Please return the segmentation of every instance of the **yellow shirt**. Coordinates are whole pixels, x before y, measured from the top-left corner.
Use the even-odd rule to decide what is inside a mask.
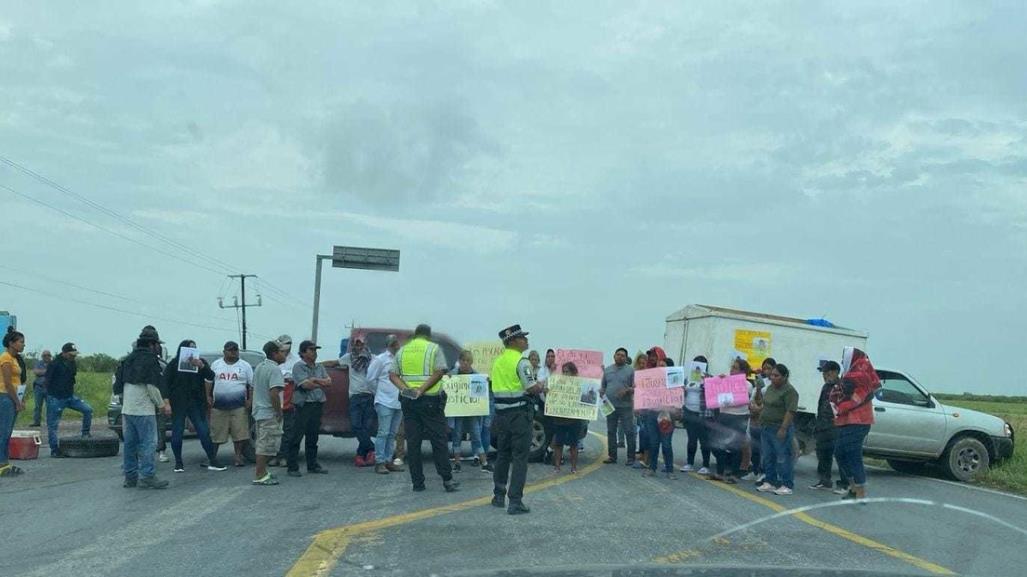
[[[5,350],[0,356],[0,371],[2,371],[4,366],[10,366],[11,382],[15,389],[21,385],[21,368],[16,358]],[[6,385],[2,380],[2,376],[0,376],[0,385]]]

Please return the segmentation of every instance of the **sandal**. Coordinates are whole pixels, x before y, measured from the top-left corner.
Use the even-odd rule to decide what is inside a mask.
[[[24,471],[18,467],[10,464],[0,467],[0,477],[16,476],[24,473]]]
[[[260,479],[254,480],[252,482],[253,485],[270,486],[279,485],[279,481],[269,474],[264,477]]]

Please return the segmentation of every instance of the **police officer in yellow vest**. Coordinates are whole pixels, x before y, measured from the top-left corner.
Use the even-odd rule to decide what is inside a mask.
[[[497,441],[497,460],[495,464],[493,506],[501,508],[506,506],[505,497],[509,497],[508,513],[512,515],[531,512],[522,500],[526,479],[528,454],[530,446],[533,412],[533,404],[527,395],[538,393],[542,387],[536,382],[529,361],[522,356],[528,348],[527,334],[518,324],[502,330],[499,334],[506,348],[494,363],[490,376],[496,411],[494,423]]]
[[[424,323],[416,327],[412,339],[399,350],[390,369],[390,381],[399,389],[407,447],[407,460],[414,492],[425,491],[425,480],[423,472],[422,441],[427,439],[431,444],[436,470],[443,480],[443,486],[447,492],[455,492],[460,484],[453,480],[447,445],[447,424],[444,412],[446,399],[440,381],[447,371],[447,363],[441,348],[430,340],[432,328]]]

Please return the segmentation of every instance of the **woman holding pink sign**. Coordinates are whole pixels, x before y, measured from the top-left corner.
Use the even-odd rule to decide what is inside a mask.
[[[716,460],[716,473],[710,476],[714,480],[721,480],[729,484],[736,484],[740,473],[741,455],[746,434],[746,427],[749,417],[748,399],[753,386],[746,380],[748,390],[743,403],[735,405],[724,405],[720,406],[710,433],[711,443]],[[746,377],[751,370],[749,363],[737,357],[731,365],[730,374]]]

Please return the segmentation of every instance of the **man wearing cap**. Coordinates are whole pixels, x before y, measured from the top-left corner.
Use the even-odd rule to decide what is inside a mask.
[[[62,457],[59,448],[59,436],[58,427],[63,411],[68,408],[82,413],[82,426],[81,433],[83,437],[89,437],[93,410],[90,405],[74,394],[77,369],[76,362],[78,351],[74,343],[66,343],[62,346],[61,353],[48,368],[44,378],[47,384],[46,414],[48,437],[48,441],[52,457]]]
[[[814,426],[814,434],[818,464],[817,470],[819,481],[809,488],[816,489],[831,490],[835,488],[837,493],[844,494],[848,492],[849,481],[842,467],[838,466],[840,479],[837,483],[837,487],[833,487],[832,480],[832,462],[834,458],[834,448],[837,435],[834,423],[835,415],[830,400],[830,393],[839,380],[841,368],[839,364],[832,360],[825,360],[820,363],[818,369],[822,374],[824,382],[819,398],[816,420]]]
[[[254,485],[267,486],[277,485],[278,481],[267,469],[269,459],[275,456],[280,446],[282,434],[282,420],[281,397],[285,384],[280,365],[285,360],[285,353],[280,347],[277,341],[268,341],[263,348],[266,358],[254,369],[252,415],[255,422],[256,441],[255,445],[256,461]]]
[[[296,388],[292,400],[296,410],[287,458],[288,475],[295,477],[303,476],[299,471],[298,458],[300,440],[305,439],[305,458],[308,473],[323,474],[328,472],[317,461],[318,445],[323,407],[326,401],[325,389],[332,384],[323,363],[317,363],[317,350],[322,348],[312,341],[305,340],[300,343],[299,349],[300,361],[293,366],[292,373]]]
[[[431,329],[427,324],[417,325],[410,341],[399,350],[389,371],[390,380],[399,390],[408,449],[407,460],[414,492],[425,491],[425,480],[423,469],[422,442],[427,439],[431,445],[436,471],[443,480],[445,492],[455,492],[460,484],[453,480],[447,445],[447,425],[444,412],[446,399],[440,381],[447,372],[448,366],[442,350],[438,345],[430,341]]]
[[[376,457],[374,445],[371,438],[371,432],[375,417],[375,382],[369,378],[369,367],[373,359],[360,336],[352,340],[349,351],[339,359],[338,366],[347,371],[349,378],[349,413],[352,429],[358,441],[357,453],[353,461],[357,467],[374,466]]]
[[[533,405],[527,395],[540,393],[541,385],[537,383],[529,362],[522,354],[528,349],[528,333],[522,330],[519,324],[500,331],[499,335],[506,349],[494,362],[490,376],[496,411],[494,423],[497,437],[497,457],[494,474],[494,494],[492,505],[499,508],[506,506],[505,499],[509,496],[507,511],[510,515],[529,513],[530,509],[522,501],[526,478],[528,453],[530,448]]]
[[[386,350],[373,359],[367,371],[367,377],[375,388],[374,405],[378,420],[377,435],[374,443],[377,462],[375,472],[379,474],[404,471],[402,467],[394,464],[393,459],[396,436],[402,417],[401,404],[399,398],[399,389],[391,382],[389,370],[400,347],[398,336],[391,334],[386,336]]]
[[[49,367],[53,361],[52,353],[44,348],[32,371],[35,376],[33,384],[34,400],[33,418],[32,427],[37,427],[41,426],[42,409],[45,403],[47,394],[45,376]]]
[[[295,382],[292,375],[292,369],[300,360],[298,355],[293,351],[291,335],[283,334],[276,339],[276,343],[283,354],[285,360],[279,364],[285,385],[282,397],[282,426],[283,430],[280,447],[277,454],[269,460],[269,466],[275,467],[284,466],[286,462],[296,413],[295,408],[292,401],[295,389]]]
[[[243,452],[244,445],[250,438],[247,406],[249,402],[253,377],[253,368],[248,362],[240,358],[239,345],[233,341],[227,341],[223,348],[223,358],[215,361],[210,365],[215,377],[213,383],[206,383],[208,402],[212,408],[210,425],[212,442],[218,446],[225,443],[231,438],[234,446],[234,463],[236,467],[243,467],[245,463]]]
[[[118,366],[114,380],[114,393],[122,396],[123,434],[124,449],[123,454],[124,488],[137,487],[151,489],[165,489],[169,482],[156,478],[155,459],[157,424],[155,409],[159,408],[166,415],[171,415],[171,407],[167,392],[160,389],[162,381],[162,368],[158,358],[161,342],[156,330],[148,327],[141,332],[133,350]]]

